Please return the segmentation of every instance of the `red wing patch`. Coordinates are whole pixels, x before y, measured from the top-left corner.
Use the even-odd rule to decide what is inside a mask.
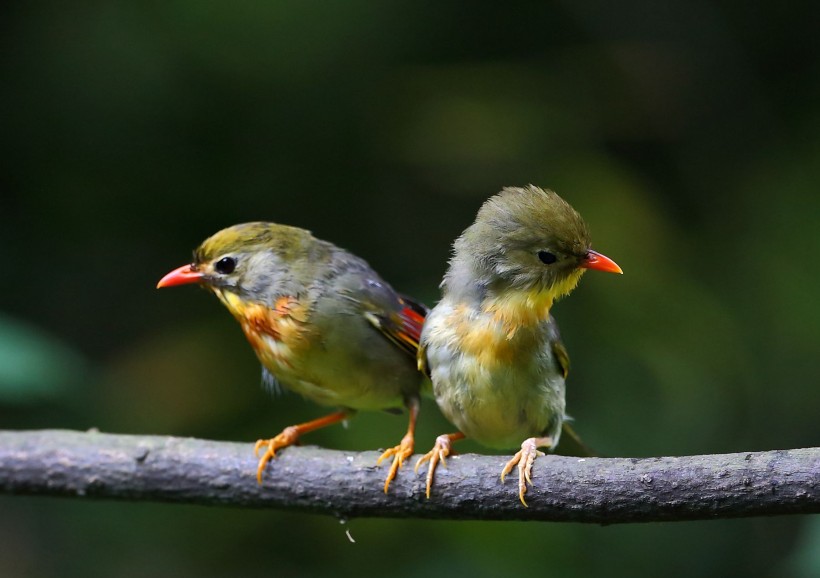
[[[369,313],[365,315],[369,321],[389,339],[401,349],[409,354],[415,359],[417,357],[421,333],[427,311],[426,307],[407,298],[400,298],[401,310],[388,316]]]
[[[401,334],[413,347],[414,351],[418,349],[420,339],[425,317],[412,307],[405,306],[399,314],[401,321]]]

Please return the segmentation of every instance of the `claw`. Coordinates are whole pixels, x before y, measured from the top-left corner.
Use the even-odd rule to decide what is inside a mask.
[[[521,449],[507,462],[502,470],[501,477],[502,484],[504,483],[506,475],[512,471],[513,467],[518,466],[519,476],[518,484],[519,494],[519,498],[524,507],[529,507],[524,497],[527,491],[527,484],[533,485],[531,474],[532,466],[536,458],[546,454],[536,448],[540,446],[551,446],[553,441],[549,438],[529,438],[521,444]]]
[[[352,414],[352,410],[341,410],[336,412],[309,422],[297,425],[287,427],[279,434],[273,438],[269,439],[261,439],[257,441],[254,447],[254,454],[258,459],[260,450],[266,446],[266,450],[259,460],[257,471],[257,480],[260,485],[262,484],[262,475],[265,467],[275,456],[277,450],[287,447],[296,443],[301,435],[305,434],[338,422],[345,420]]]
[[[428,471],[426,477],[426,496],[429,500],[431,493],[431,489],[435,471],[438,465],[439,461],[446,467],[446,457],[451,453],[451,442],[464,437],[463,434],[445,434],[437,437],[434,447],[428,452],[419,458],[413,470],[417,473],[422,464],[429,461]]]
[[[412,456],[414,447],[414,439],[413,435],[408,433],[401,441],[400,444],[383,452],[377,461],[377,465],[380,465],[382,461],[393,456],[393,460],[384,484],[384,493],[387,493],[391,482],[395,478],[400,467],[402,467],[405,460]]]
[[[399,469],[403,464],[405,460],[412,456],[414,448],[414,433],[419,411],[419,399],[414,397],[407,400],[407,407],[409,411],[409,422],[407,432],[401,441],[399,445],[385,451],[377,460],[377,465],[389,457],[394,457],[384,484],[384,493],[387,493],[391,482],[396,476]]]
[[[259,460],[257,471],[257,480],[258,484],[262,485],[262,477],[265,467],[276,456],[276,451],[294,444],[299,440],[299,430],[297,426],[291,426],[286,428],[279,434],[273,438],[267,440],[261,439],[256,442],[254,449],[255,456],[259,457],[259,451],[262,447],[267,446],[266,451]]]

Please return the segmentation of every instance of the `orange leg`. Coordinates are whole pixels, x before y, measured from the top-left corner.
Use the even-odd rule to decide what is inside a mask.
[[[430,498],[432,484],[435,471],[439,461],[446,467],[446,457],[450,455],[451,449],[451,443],[465,438],[464,434],[460,432],[450,434],[446,434],[438,436],[434,447],[417,461],[414,470],[417,474],[420,466],[425,462],[430,461],[426,478],[426,498]]]
[[[501,480],[503,484],[506,475],[510,473],[517,463],[519,472],[519,499],[526,508],[527,506],[524,496],[527,491],[526,483],[532,484],[531,473],[532,465],[536,457],[546,455],[537,447],[553,447],[553,440],[549,437],[542,437],[540,438],[529,438],[522,443],[521,448],[504,467],[501,474]]]
[[[305,423],[287,427],[279,434],[273,438],[269,439],[261,439],[256,442],[254,449],[255,456],[259,457],[259,452],[261,448],[266,447],[266,451],[262,456],[259,461],[257,472],[257,481],[261,485],[263,471],[268,462],[275,457],[276,450],[284,448],[296,443],[301,435],[342,421],[348,418],[352,412],[342,410],[317,419]]]
[[[389,457],[394,457],[384,485],[384,493],[387,493],[391,482],[396,476],[399,468],[403,465],[404,460],[412,456],[414,447],[414,433],[419,410],[419,399],[412,399],[408,402],[409,416],[409,423],[407,432],[398,445],[385,451],[377,460],[377,465]]]

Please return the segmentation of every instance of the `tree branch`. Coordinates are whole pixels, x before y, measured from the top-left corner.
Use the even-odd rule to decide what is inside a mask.
[[[48,495],[290,509],[348,517],[407,517],[426,518],[569,521],[610,524],[615,523],[704,519],[820,512],[820,448],[714,455],[628,459],[549,456],[536,460],[533,471],[534,486],[527,492],[528,509],[518,502],[515,474],[503,485],[498,477],[506,456],[455,455],[437,470],[431,500],[424,497],[424,475],[412,472],[415,459],[403,467],[386,496],[382,490],[386,467],[376,467],[377,452],[332,451],[309,446],[283,449],[265,471],[262,487],[255,480],[256,463],[249,443],[230,443],[171,437],[118,435],[48,430],[44,431],[0,431],[0,491],[13,494]]]

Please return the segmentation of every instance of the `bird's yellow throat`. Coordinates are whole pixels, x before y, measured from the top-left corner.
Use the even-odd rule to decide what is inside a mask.
[[[219,288],[212,288],[213,292],[231,313],[238,319],[244,318],[247,304],[234,293],[229,291],[225,291]]]
[[[571,292],[577,285],[584,271],[582,268],[573,272],[559,283],[547,289],[515,290],[508,290],[499,295],[485,299],[482,305],[482,309],[492,314],[497,320],[503,324],[510,338],[514,334],[517,328],[524,326],[530,326],[547,320],[552,306],[555,300]]]

